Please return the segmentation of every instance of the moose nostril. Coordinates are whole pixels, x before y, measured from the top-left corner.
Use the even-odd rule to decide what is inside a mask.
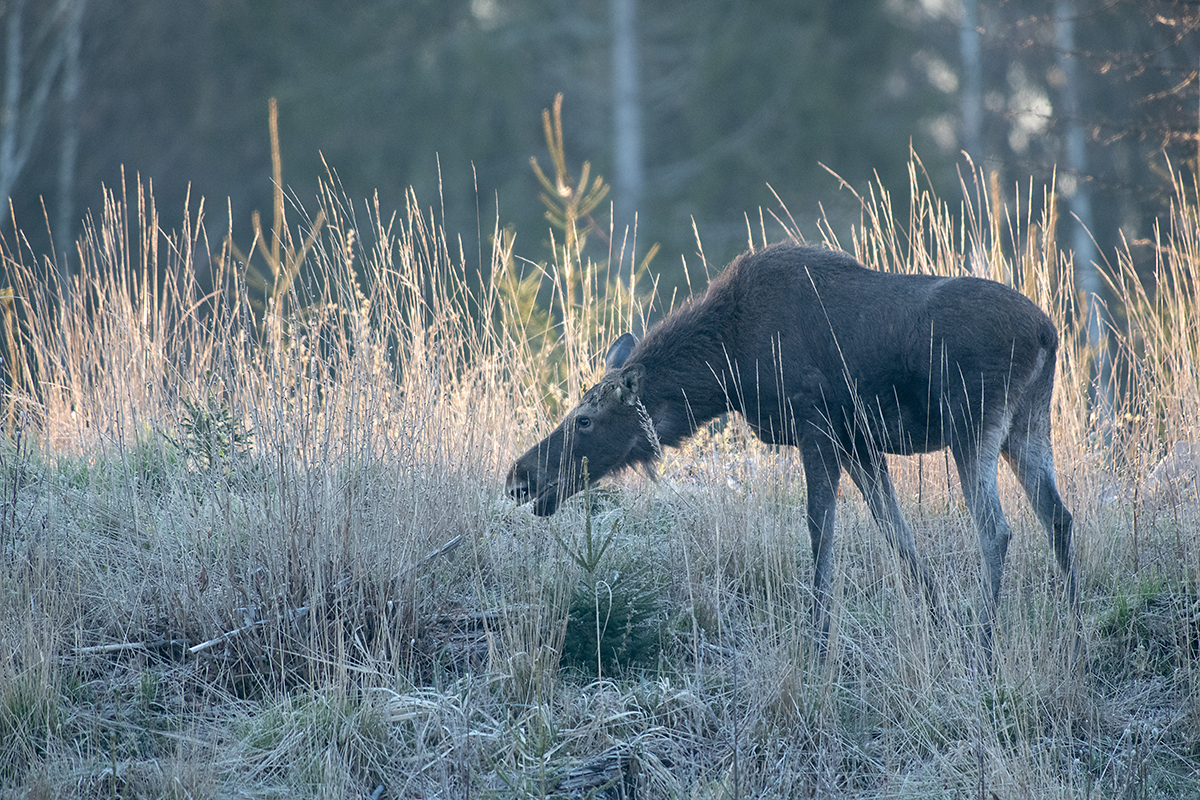
[[[507,482],[506,491],[512,497],[519,500],[525,499],[529,494],[529,484],[526,478],[520,478],[510,477]]]

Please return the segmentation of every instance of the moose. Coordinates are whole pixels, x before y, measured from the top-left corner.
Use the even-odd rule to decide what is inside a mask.
[[[639,342],[626,332],[606,352],[606,373],[552,433],[516,460],[507,477],[506,492],[539,515],[550,515],[585,484],[628,466],[650,471],[663,446],[676,446],[718,415],[736,409],[761,441],[800,449],[807,488],[807,518],[814,561],[814,622],[824,642],[829,635],[835,504],[843,468],[864,497],[875,521],[937,613],[938,591],[930,569],[915,548],[912,531],[901,513],[885,457],[950,449],[981,544],[983,597],[979,616],[980,642],[989,655],[1010,531],[1001,506],[997,484],[998,459],[1003,455],[1049,536],[1072,608],[1079,612],[1072,554],[1072,519],[1056,488],[1050,410],[1059,337],[1049,317],[1029,299],[1000,283],[980,278],[890,274],[867,268],[845,252],[787,242],[742,254],[711,282],[706,292],[663,318]]]

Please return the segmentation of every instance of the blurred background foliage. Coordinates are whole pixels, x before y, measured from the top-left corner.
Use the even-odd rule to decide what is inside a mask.
[[[485,270],[495,221],[515,234],[511,251],[517,259],[545,260],[549,226],[529,158],[546,153],[540,114],[562,92],[565,151],[614,188],[593,216],[626,224],[638,213],[638,258],[655,242],[664,248],[654,266],[664,292],[683,283],[682,261],[696,264],[696,231],[714,269],[746,247],[747,225],[784,202],[801,230],[814,237],[822,214],[840,237],[860,215],[859,200],[834,175],[859,188],[876,184],[907,198],[910,147],[920,158],[934,191],[953,197],[967,152],[1006,194],[1040,193],[1053,179],[1067,206],[1059,226],[1075,226],[1071,201],[1082,191],[1091,198],[1087,218],[1104,258],[1124,241],[1147,243],[1171,193],[1170,169],[1195,164],[1199,107],[1197,5],[1159,0],[803,0],[642,0],[358,0],[350,4],[323,0],[1,0],[4,94],[0,128],[0,190],[12,203],[2,211],[0,234],[15,245],[19,229],[34,254],[50,253],[52,230],[60,271],[70,271],[70,243],[109,188],[136,174],[149,181],[166,219],[203,196],[210,235],[252,241],[251,212],[275,207],[266,111],[269,97],[278,98],[279,134],[288,197],[312,206],[328,164],[350,199],[379,198],[382,209],[401,208],[409,186]],[[1072,131],[1083,138],[1083,159],[1068,157]],[[601,257],[608,235],[590,237]]]

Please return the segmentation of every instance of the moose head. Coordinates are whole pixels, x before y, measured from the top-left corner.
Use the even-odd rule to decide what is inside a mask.
[[[636,344],[634,337],[626,332],[611,345],[605,357],[606,372],[601,381],[586,392],[580,402],[548,436],[521,456],[511,468],[506,483],[507,494],[522,502],[531,500],[534,513],[545,516],[553,514],[564,500],[583,489],[585,480],[593,481],[628,466],[649,465],[657,451],[651,439],[653,427],[642,400],[645,371],[640,364],[627,362]]]

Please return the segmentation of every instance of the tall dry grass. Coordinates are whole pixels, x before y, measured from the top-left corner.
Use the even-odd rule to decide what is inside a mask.
[[[502,275],[533,268],[560,282],[569,380],[555,389],[569,404],[592,379],[603,346],[642,313],[629,294],[612,304],[569,299],[566,264],[524,265],[501,245],[489,258],[466,256],[414,197],[396,218],[325,190],[315,204],[325,221],[292,293],[258,308],[244,270],[209,232],[203,205],[166,230],[149,193],[114,194],[80,240],[80,270],[67,286],[16,241],[2,243],[15,299],[4,308],[10,380],[0,458],[0,784],[12,796],[731,797],[1177,797],[1200,787],[1200,552],[1196,540],[1200,330],[1195,315],[1200,236],[1193,192],[1183,189],[1158,241],[1150,286],[1126,258],[1112,269],[1113,351],[1097,354],[1080,331],[1088,300],[1071,294],[1070,258],[1056,246],[1054,195],[1015,197],[970,176],[954,206],[923,189],[915,162],[907,214],[878,189],[863,194],[863,218],[847,247],[876,268],[949,274],[980,270],[1033,296],[1063,331],[1054,414],[1059,480],[1075,517],[1090,671],[1068,666],[1072,632],[1047,542],[1012,480],[1002,484],[1013,532],[994,671],[982,668],[968,627],[933,623],[855,494],[841,497],[834,633],[827,658],[813,645],[802,473],[793,455],[756,444],[735,416],[667,457],[658,485],[633,476],[593,490],[544,521],[501,496],[509,460],[550,426],[541,354]],[[979,597],[977,542],[949,463],[941,454],[893,461],[905,508],[957,619],[969,624]],[[576,274],[610,285],[579,251],[560,250]],[[1095,397],[1113,397],[1112,408],[1095,415]]]

